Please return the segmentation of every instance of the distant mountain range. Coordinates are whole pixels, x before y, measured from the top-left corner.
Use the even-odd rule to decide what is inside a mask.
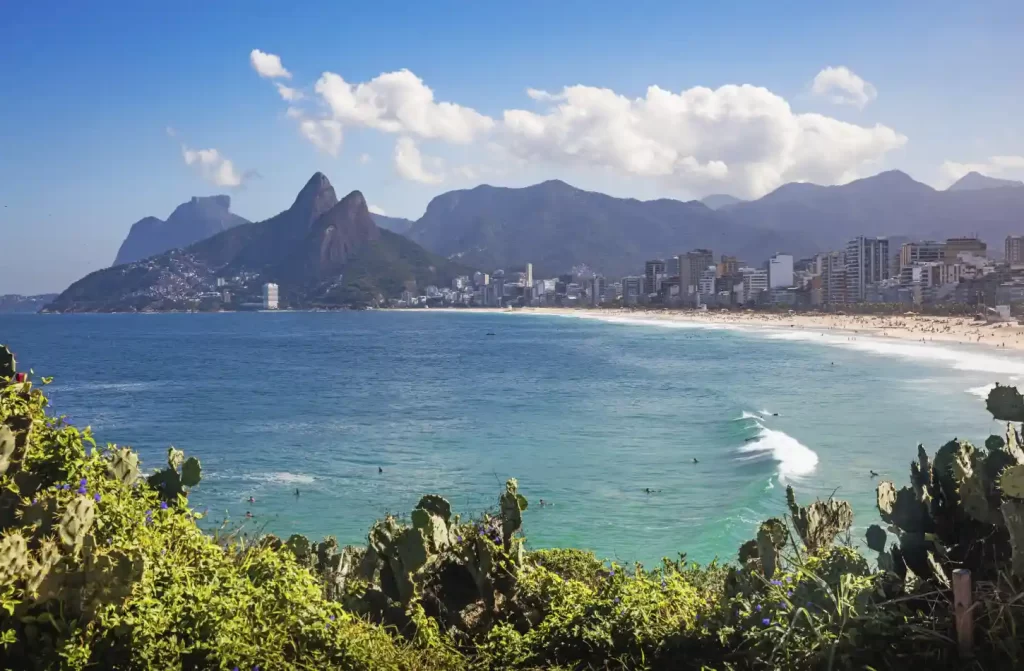
[[[115,266],[147,258],[171,249],[184,247],[233,227],[249,223],[246,219],[230,212],[231,198],[225,194],[206,197],[194,197],[188,202],[179,205],[165,221],[155,217],[146,217],[133,224],[114,261]]]
[[[1002,179],[985,176],[977,172],[971,171],[948,188],[949,191],[981,190],[986,189],[1011,187],[1016,188],[1024,187],[1024,182],[1013,180]]]
[[[406,235],[412,227],[415,222],[409,219],[393,217],[371,213],[371,215],[377,225],[380,227],[402,235]]]
[[[328,179],[318,172],[306,184],[288,209],[266,221],[235,226],[182,249],[176,249],[139,261],[94,272],[70,286],[46,308],[50,311],[129,311],[180,309],[192,306],[196,301],[217,295],[217,278],[229,278],[236,302],[258,300],[263,282],[277,282],[283,304],[291,307],[356,306],[399,295],[404,288],[421,288],[430,284],[449,285],[454,277],[471,270],[428,252],[410,240],[376,226],[361,192],[354,191],[339,201]]]
[[[324,176],[314,177],[290,209],[255,228],[229,211],[229,197],[194,198],[176,209],[165,223],[150,217],[135,224],[118,254],[118,260],[147,258],[174,248],[189,247],[187,257],[226,271],[244,267],[303,286],[333,274],[354,249],[384,239],[377,250],[391,250],[371,264],[382,273],[386,258],[394,258],[407,237],[427,250],[466,267],[516,269],[533,262],[536,275],[555,275],[582,263],[612,277],[642,272],[644,260],[668,257],[700,246],[756,264],[779,251],[802,257],[844,246],[855,235],[886,236],[895,239],[937,239],[976,234],[998,250],[1007,234],[1024,234],[1024,183],[969,173],[945,191],[936,190],[899,171],[890,171],[835,187],[791,182],[754,201],[743,201],[722,193],[697,201],[623,199],[582,190],[556,180],[521,188],[483,186],[440,194],[430,202],[424,215],[416,221],[378,215],[349,212],[344,232],[325,233],[339,211],[317,224],[317,219],[338,204]],[[417,251],[407,248],[418,260],[396,271],[398,276],[427,277],[414,268],[433,263]],[[375,270],[371,284],[380,289],[394,286]],[[300,244],[299,235],[321,236]],[[314,244],[329,244],[325,251],[313,248]]]
[[[741,226],[767,228],[789,239],[788,251],[800,256],[843,247],[848,240],[858,235],[904,237],[911,239],[939,239],[976,234],[991,245],[1000,247],[1007,234],[1024,234],[1024,188],[1000,188],[936,190],[899,171],[890,171],[838,186],[822,186],[804,183],[787,184],[755,201],[729,206],[722,214]]]
[[[713,194],[700,199],[702,203],[711,209],[718,210],[728,206],[737,204],[745,201],[727,194]]]
[[[408,234],[412,239],[437,253],[479,268],[522,268],[526,262],[533,263],[535,275],[550,276],[582,263],[611,276],[642,272],[644,260],[681,253],[700,246],[754,260],[788,248],[793,239],[759,227],[740,225],[724,214],[714,211],[698,201],[684,202],[667,199],[648,201],[615,198],[608,195],[581,190],[556,180],[518,189],[482,185],[469,190],[452,191],[435,197]]]

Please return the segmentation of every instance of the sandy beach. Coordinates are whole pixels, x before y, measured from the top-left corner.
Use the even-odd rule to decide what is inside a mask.
[[[960,317],[938,317],[914,315],[887,316],[849,315],[777,314],[746,312],[632,310],[533,308],[523,308],[516,312],[609,318],[616,316],[647,319],[731,325],[777,329],[791,328],[815,332],[846,334],[854,338],[860,335],[875,338],[887,338],[915,342],[953,343],[981,345],[1002,349],[1024,351],[1024,328],[1014,323],[987,324]]]

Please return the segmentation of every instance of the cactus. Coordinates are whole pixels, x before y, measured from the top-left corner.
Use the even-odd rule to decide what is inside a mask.
[[[1024,465],[1020,464],[1015,464],[1009,466],[1001,472],[998,484],[1003,496],[1019,500],[1024,500]]]
[[[32,563],[29,569],[26,585],[27,592],[32,595],[38,595],[43,584],[50,576],[50,573],[61,560],[61,556],[57,547],[56,543],[50,540],[44,540],[40,548],[39,555],[39,560]]]
[[[771,518],[761,524],[758,530],[756,540],[758,555],[764,576],[769,579],[774,576],[778,567],[779,550],[784,546],[786,538],[786,530],[784,524],[778,518]]]
[[[443,519],[446,524],[451,520],[451,507],[448,501],[441,496],[433,495],[425,495],[420,500],[416,507],[426,511]]]
[[[506,483],[506,490],[501,496],[499,500],[500,514],[502,526],[502,537],[505,550],[511,549],[511,541],[514,534],[521,529],[522,523],[521,512],[527,509],[527,500],[517,492],[517,482],[515,478],[511,478]]]
[[[796,531],[809,551],[816,552],[830,546],[837,535],[848,531],[853,521],[853,510],[848,502],[831,499],[824,501],[817,500],[809,506],[803,507],[797,505],[794,492],[791,486],[786,486],[787,503]]]
[[[0,542],[0,580],[5,581],[16,580],[25,574],[30,564],[30,557],[26,539],[20,533],[9,533]]]
[[[77,496],[70,501],[59,525],[59,531],[62,542],[69,551],[76,553],[80,550],[87,534],[93,523],[95,512],[93,499],[85,496]]]
[[[16,456],[16,442],[14,433],[8,426],[0,424],[0,476],[5,475],[10,467]]]
[[[988,488],[983,470],[977,468],[976,460],[971,458],[973,454],[959,453],[954,463],[954,478],[958,484],[957,495],[965,513],[975,520],[991,524],[1002,524],[1002,519],[998,510],[991,505],[988,496]]]
[[[1002,502],[1001,510],[1009,536],[1011,551],[1011,566],[1013,574],[1019,577],[1024,577],[1024,501],[1013,499]]]
[[[13,379],[16,372],[16,361],[14,355],[7,346],[0,345],[0,378],[4,378]]]
[[[300,534],[294,534],[285,541],[284,546],[288,548],[295,556],[296,560],[301,564],[305,565],[309,565],[312,556],[311,551],[312,546],[309,540],[304,536]]]
[[[121,448],[112,455],[108,468],[108,475],[127,486],[132,486],[140,476],[139,461],[138,457],[134,452],[127,448]]]
[[[1012,422],[1024,422],[1024,398],[1015,387],[1002,386],[998,384],[990,391],[986,401],[987,410],[998,420]]]
[[[887,533],[880,526],[873,524],[868,527],[865,536],[868,547],[873,550],[880,553],[886,550]]]
[[[163,500],[170,502],[176,502],[179,496],[187,495],[187,490],[198,485],[201,479],[201,469],[200,462],[194,457],[190,457],[186,460],[183,452],[172,447],[168,451],[168,467],[152,474],[148,479],[149,485],[157,490]]]

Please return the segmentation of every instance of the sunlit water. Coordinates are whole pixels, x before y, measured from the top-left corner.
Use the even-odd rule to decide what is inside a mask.
[[[533,547],[565,545],[594,549],[602,557],[650,562],[685,551],[691,559],[731,558],[759,520],[782,512],[787,482],[806,500],[833,493],[854,503],[858,528],[877,521],[870,469],[903,483],[919,441],[933,449],[953,437],[980,440],[1000,427],[983,410],[986,385],[1024,375],[1024,357],[976,348],[922,345],[784,330],[725,329],[618,319],[603,321],[543,315],[355,312],[142,315],[0,316],[0,342],[10,343],[23,366],[56,378],[50,390],[56,408],[79,426],[91,425],[98,440],[134,446],[148,468],[162,465],[168,444],[201,458],[205,477],[192,499],[212,519],[283,534],[336,535],[342,543],[361,543],[371,522],[387,511],[407,512],[423,493],[441,493],[463,514],[494,508],[504,479],[515,476],[530,503],[524,530]]]

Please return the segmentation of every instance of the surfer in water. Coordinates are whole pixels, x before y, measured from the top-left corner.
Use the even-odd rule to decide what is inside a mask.
[[[695,456],[693,459],[693,463],[699,463],[699,461]]]
[[[873,470],[869,470],[870,476],[870,477],[875,478],[873,477],[878,477],[879,474]]]
[[[300,492],[298,488],[297,487],[294,494],[296,497],[300,496]]]
[[[383,471],[382,467],[378,467],[378,474],[383,473]]]

